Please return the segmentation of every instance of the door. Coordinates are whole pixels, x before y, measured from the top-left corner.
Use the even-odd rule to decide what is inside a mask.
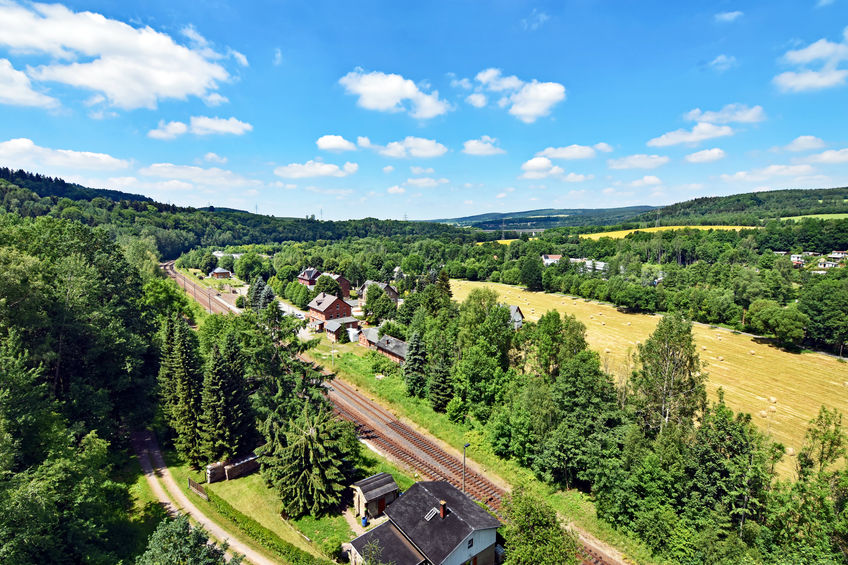
[[[472,559],[472,565],[477,565],[477,556],[474,556]]]
[[[386,507],[386,505],[385,498],[380,498],[378,502],[378,514],[382,514]]]

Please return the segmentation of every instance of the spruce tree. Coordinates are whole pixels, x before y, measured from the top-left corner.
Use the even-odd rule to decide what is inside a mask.
[[[309,405],[304,405],[303,411],[299,417],[289,425],[289,429],[286,435],[287,445],[281,452],[281,465],[276,486],[286,513],[291,516],[319,515],[338,503],[345,489],[345,479],[343,471],[345,453],[341,441],[344,429],[339,421],[327,410],[310,411]]]
[[[200,445],[201,392],[202,382],[201,364],[198,354],[197,338],[183,318],[177,318],[174,325],[173,347],[169,356],[169,370],[171,371],[173,386],[173,403],[170,409],[170,424],[177,434],[174,443],[178,452],[189,461],[191,465],[196,467],[202,460]]]
[[[175,384],[173,378],[173,370],[171,364],[171,357],[173,349],[176,320],[173,315],[164,319],[160,332],[161,341],[160,350],[160,364],[158,376],[159,391],[159,395],[163,412],[167,420],[170,421],[172,409],[176,402],[175,393]]]
[[[258,306],[257,311],[261,311],[265,309],[268,305],[272,304],[276,296],[272,286],[266,285],[258,299]]]
[[[266,285],[264,280],[261,276],[257,276],[251,284],[248,290],[247,297],[248,304],[253,310],[258,310],[259,302]]]
[[[225,460],[250,450],[254,436],[254,419],[244,374],[244,362],[234,334],[228,333],[220,346],[213,345],[203,381],[202,400],[202,428],[201,433],[203,454],[210,460]]]
[[[445,412],[447,405],[453,397],[453,388],[451,382],[450,371],[448,366],[444,359],[440,358],[430,365],[428,384],[428,397],[434,410],[438,412]]]
[[[410,396],[423,397],[425,392],[427,381],[426,372],[426,356],[425,347],[423,341],[418,333],[413,333],[409,342],[409,346],[406,358],[403,367],[403,374],[406,385],[407,391]]]

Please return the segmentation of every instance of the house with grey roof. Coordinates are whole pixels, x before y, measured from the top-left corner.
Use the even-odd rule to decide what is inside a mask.
[[[368,287],[375,285],[379,286],[394,303],[397,303],[399,299],[399,293],[395,287],[387,283],[370,280],[366,280],[359,288],[357,292],[358,294],[359,306],[364,308],[366,299],[367,291]]]
[[[385,335],[377,341],[375,345],[376,350],[393,361],[399,364],[405,362],[407,354],[408,346],[406,342],[398,339],[389,335]]]
[[[352,488],[354,492],[353,505],[353,511],[356,516],[367,516],[373,518],[381,516],[387,506],[399,497],[399,488],[392,475],[382,472],[352,484]]]
[[[417,482],[400,497],[385,508],[387,521],[352,541],[351,561],[352,565],[363,565],[367,547],[379,547],[381,561],[398,565],[459,565],[470,563],[477,565],[495,565],[497,549],[497,530],[501,525],[499,521],[458,489],[444,481]]]

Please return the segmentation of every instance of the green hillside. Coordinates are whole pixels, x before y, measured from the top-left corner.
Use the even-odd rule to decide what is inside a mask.
[[[656,209],[651,206],[631,206],[627,207],[602,209],[541,209],[518,212],[502,213],[489,213],[457,218],[433,220],[436,222],[488,230],[521,230],[544,229],[559,227],[597,225],[612,225],[628,221],[638,215]]]

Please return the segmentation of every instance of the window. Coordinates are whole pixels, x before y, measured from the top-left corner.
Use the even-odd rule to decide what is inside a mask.
[[[467,544],[468,549],[471,549],[473,547],[474,539],[472,538],[468,540],[468,546]]]

